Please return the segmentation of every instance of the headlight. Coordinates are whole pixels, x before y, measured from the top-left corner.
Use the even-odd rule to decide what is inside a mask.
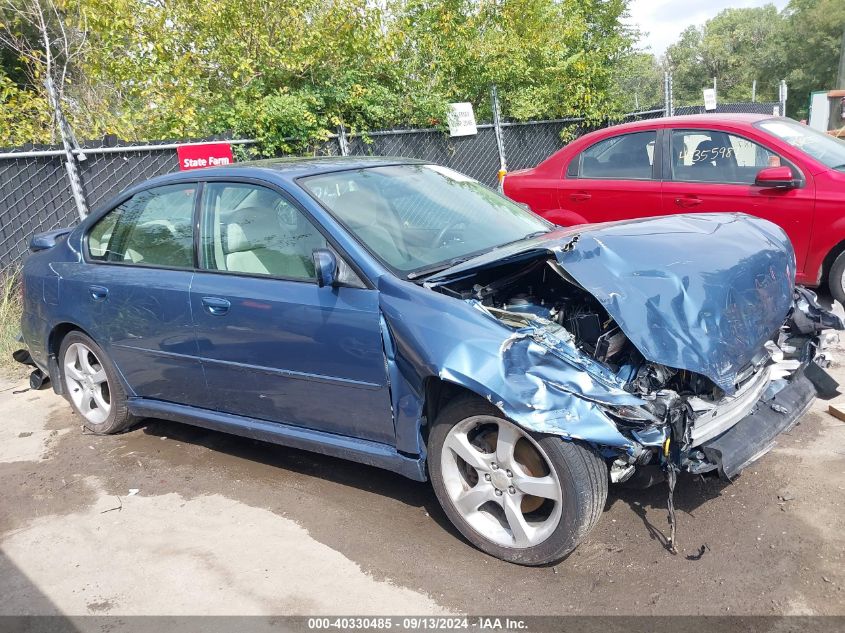
[[[655,415],[644,406],[622,405],[605,405],[605,410],[612,415],[627,421],[646,423],[660,423],[663,421]]]

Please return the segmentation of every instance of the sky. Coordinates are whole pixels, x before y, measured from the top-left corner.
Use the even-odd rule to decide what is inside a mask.
[[[631,0],[629,11],[631,16],[626,22],[639,27],[644,34],[639,47],[661,56],[667,47],[676,41],[683,30],[690,25],[702,25],[721,11],[727,8],[742,8],[757,7],[772,3],[781,11],[789,0]]]

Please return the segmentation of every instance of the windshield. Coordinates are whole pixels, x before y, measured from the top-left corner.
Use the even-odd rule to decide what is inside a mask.
[[[845,142],[830,135],[818,131],[806,125],[789,120],[781,119],[773,119],[759,123],[758,127],[802,151],[830,168],[845,171]]]
[[[396,272],[414,277],[430,269],[443,268],[456,261],[535,234],[548,232],[553,227],[544,220],[470,178],[452,170],[435,165],[395,165],[339,172],[305,178],[299,182],[358,238],[373,253]]]

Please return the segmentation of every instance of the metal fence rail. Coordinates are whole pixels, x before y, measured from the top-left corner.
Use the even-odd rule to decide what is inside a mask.
[[[18,263],[27,249],[27,242],[33,233],[73,224],[79,219],[64,164],[60,157],[39,156],[35,157],[7,158],[0,160],[0,271]]]
[[[783,104],[776,102],[753,102],[755,103],[727,104],[718,103],[715,112],[716,114],[738,114],[742,113],[757,114],[775,116],[781,116],[783,109]],[[674,115],[687,115],[704,114],[708,113],[705,109],[703,105],[693,105],[691,106],[675,106],[674,111]]]
[[[384,131],[371,132],[366,135],[353,136],[348,139],[349,155],[374,155],[416,158],[450,167],[488,184],[495,184],[499,162],[499,158],[493,125],[483,124],[478,126],[478,135],[451,138],[440,130],[432,129]]]
[[[499,123],[500,146],[494,124],[481,123],[475,136],[451,137],[441,129],[382,130],[350,135],[343,130],[311,145],[308,154],[321,156],[356,155],[381,155],[417,158],[451,167],[491,186],[496,185],[498,171],[504,162],[510,171],[534,166],[575,138],[591,130],[582,118],[546,121]],[[75,224],[79,217],[65,164],[66,152],[62,149],[51,147],[40,149],[19,149],[0,153],[0,273],[18,265],[25,255],[29,239],[34,233]],[[176,143],[163,141],[140,144],[116,142],[112,138],[110,143],[91,144],[74,151],[76,169],[88,208],[93,210],[125,188],[155,176],[177,171]],[[718,112],[752,112],[771,114],[781,103],[720,104]],[[627,114],[622,121],[662,117],[666,111],[662,108]],[[675,107],[675,114],[699,113],[703,107]],[[227,140],[232,144],[250,145],[255,142],[248,139]]]

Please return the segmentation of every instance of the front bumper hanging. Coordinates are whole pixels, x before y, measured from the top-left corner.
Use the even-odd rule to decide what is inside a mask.
[[[771,450],[776,443],[777,436],[791,429],[811,406],[817,394],[816,388],[807,376],[805,370],[801,370],[793,375],[788,385],[779,391],[771,399],[762,398],[754,411],[716,438],[702,444],[700,448],[704,453],[708,461],[717,466],[719,475],[730,480],[746,467]],[[826,373],[819,369],[826,377]]]

